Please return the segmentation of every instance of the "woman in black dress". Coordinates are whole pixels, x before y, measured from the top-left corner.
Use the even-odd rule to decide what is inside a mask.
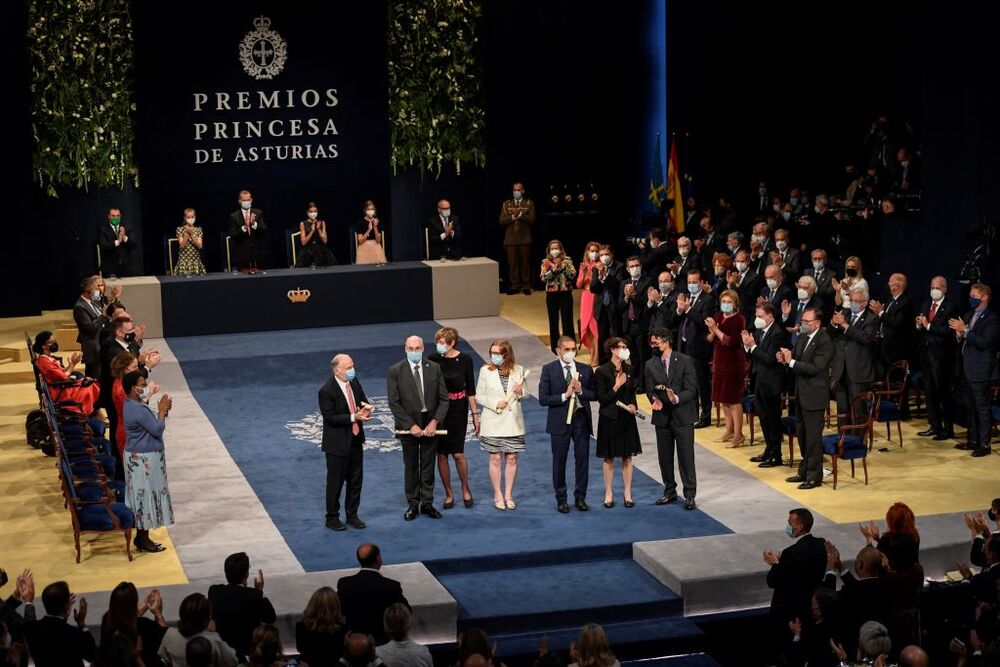
[[[327,266],[336,264],[336,260],[327,245],[328,235],[325,221],[318,218],[318,206],[311,201],[306,208],[307,219],[300,222],[299,228],[301,248],[296,258],[296,267]]]
[[[615,458],[622,458],[622,473],[624,484],[624,506],[631,509],[634,505],[631,491],[632,473],[632,456],[642,452],[636,420],[637,408],[633,377],[634,372],[630,363],[630,351],[626,340],[615,336],[604,342],[605,350],[611,354],[610,362],[600,366],[595,373],[595,388],[599,405],[599,416],[596,455],[603,460],[603,476],[605,489],[604,506],[609,509],[614,506],[612,483]]]
[[[466,508],[471,508],[474,502],[468,479],[468,464],[464,450],[470,407],[475,433],[479,434],[479,417],[475,398],[476,384],[471,357],[456,349],[459,338],[456,328],[445,327],[438,330],[435,335],[436,351],[428,356],[429,361],[437,363],[441,368],[449,396],[449,408],[442,427],[449,433],[438,438],[437,455],[439,473],[445,492],[444,509],[451,509],[455,502],[451,481],[448,457],[452,455],[461,482],[463,501]]]

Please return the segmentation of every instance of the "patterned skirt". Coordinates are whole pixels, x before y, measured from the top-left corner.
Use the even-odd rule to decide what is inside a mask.
[[[148,530],[173,524],[173,511],[168,487],[164,452],[139,453],[126,451],[124,460],[126,484],[125,503],[134,513],[137,529]]]
[[[518,453],[525,451],[525,435],[516,436],[494,437],[480,435],[481,446],[482,450],[492,454],[503,453]]]

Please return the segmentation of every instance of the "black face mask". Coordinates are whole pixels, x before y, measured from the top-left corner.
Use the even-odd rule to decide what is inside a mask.
[[[846,268],[845,271],[846,276],[851,277],[856,277],[858,272],[857,269],[851,268]]]
[[[987,513],[989,519],[992,521],[996,522],[997,520],[997,513],[993,510],[995,509],[990,508]]]
[[[57,341],[51,343],[48,347],[49,353],[56,353],[59,349],[59,345]]]
[[[127,342],[133,342],[136,340],[136,336],[135,332],[129,332],[124,334],[124,340]]]

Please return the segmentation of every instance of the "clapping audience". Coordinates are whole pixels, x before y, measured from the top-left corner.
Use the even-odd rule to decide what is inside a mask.
[[[212,617],[222,639],[235,649],[241,659],[249,654],[254,629],[263,624],[275,623],[276,613],[270,601],[263,595],[264,577],[262,570],[258,569],[251,588],[247,586],[250,570],[249,556],[244,551],[226,557],[224,567],[227,584],[215,584],[209,588],[208,595],[213,611]]]

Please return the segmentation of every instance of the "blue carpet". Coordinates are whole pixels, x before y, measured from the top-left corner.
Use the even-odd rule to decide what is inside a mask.
[[[499,566],[507,555],[630,544],[639,541],[721,534],[731,531],[699,510],[686,512],[677,504],[660,508],[652,505],[663,489],[658,482],[636,470],[632,491],[637,504],[632,510],[622,507],[620,473],[616,473],[616,508],[603,509],[600,461],[592,457],[590,483],[591,512],[556,514],[552,489],[549,437],[544,432],[545,409],[532,398],[524,404],[529,439],[526,453],[521,455],[515,494],[519,509],[503,513],[493,508],[486,456],[474,439],[466,445],[475,507],[467,510],[460,503],[437,522],[424,517],[404,523],[403,467],[401,453],[391,433],[391,416],[385,403],[385,369],[403,357],[403,340],[414,332],[430,343],[438,324],[427,322],[175,338],[168,340],[195,397],[297,558],[308,572],[356,565],[354,551],[361,541],[379,542],[385,562],[441,561],[452,566],[465,560],[485,559]],[[385,419],[385,425],[369,422],[360,516],[369,524],[367,530],[335,533],[324,528],[325,458],[320,449],[317,391],[329,376],[329,359],[338,351],[351,354],[366,393]],[[439,508],[443,494],[438,483],[434,501]],[[453,488],[460,488],[453,471]]]

